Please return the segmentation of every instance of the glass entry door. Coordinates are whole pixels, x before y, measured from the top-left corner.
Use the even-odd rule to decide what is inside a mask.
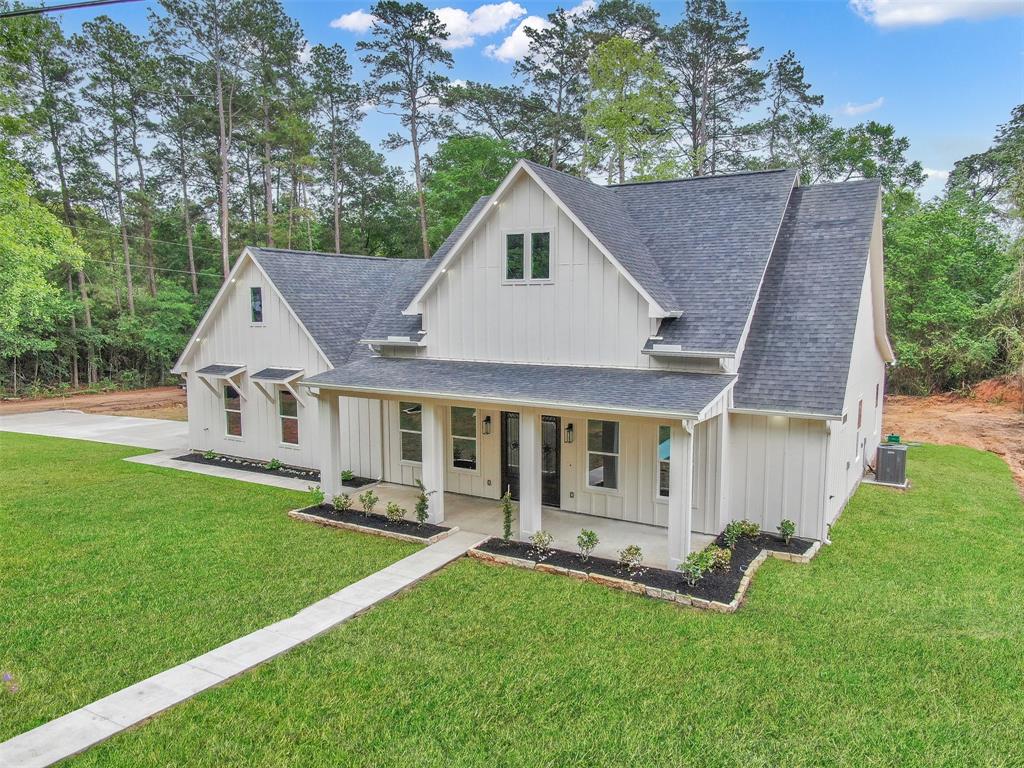
[[[561,500],[560,467],[560,446],[561,424],[559,416],[541,416],[541,478],[542,504],[559,508]],[[515,412],[501,412],[501,492],[510,491],[513,499],[518,500],[520,496],[520,471],[519,414]]]

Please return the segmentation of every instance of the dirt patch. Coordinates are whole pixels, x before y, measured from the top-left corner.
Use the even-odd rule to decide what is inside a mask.
[[[1004,458],[1014,475],[1022,495],[1024,497],[1024,414],[1021,410],[1017,385],[1012,382],[982,382],[970,397],[948,394],[925,397],[887,396],[885,407],[885,433],[896,432],[905,441],[914,441],[960,445],[992,452]]]
[[[46,398],[6,400],[0,401],[0,415],[45,411],[72,409],[90,413],[187,421],[186,395],[180,387],[170,386],[136,390],[101,393],[71,394],[63,396]]]

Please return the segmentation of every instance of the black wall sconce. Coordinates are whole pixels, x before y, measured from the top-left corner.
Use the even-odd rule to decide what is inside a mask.
[[[569,444],[573,443],[574,439],[574,427],[572,423],[568,423],[565,428],[565,443]]]
[[[492,418],[489,414],[483,418],[483,435],[490,435],[492,430]]]

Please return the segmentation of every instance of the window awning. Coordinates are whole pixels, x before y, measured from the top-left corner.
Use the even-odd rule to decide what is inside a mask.
[[[303,376],[305,369],[267,367],[255,373],[250,376],[257,388],[272,402],[275,398],[274,386],[279,385],[294,395],[299,405],[304,407],[304,403],[292,385],[296,381]]]
[[[216,363],[194,371],[201,381],[215,394],[219,397],[221,393],[213,384],[217,382],[226,381],[238,392],[240,397],[245,401],[246,397],[240,382],[237,377],[245,372],[246,365]]]

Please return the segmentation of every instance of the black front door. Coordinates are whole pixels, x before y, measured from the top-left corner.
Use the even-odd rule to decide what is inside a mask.
[[[541,478],[542,504],[559,508],[561,500],[560,471],[560,418],[552,416],[541,416]],[[501,412],[501,491],[510,490],[513,499],[519,500],[520,477],[519,414],[514,412]]]

